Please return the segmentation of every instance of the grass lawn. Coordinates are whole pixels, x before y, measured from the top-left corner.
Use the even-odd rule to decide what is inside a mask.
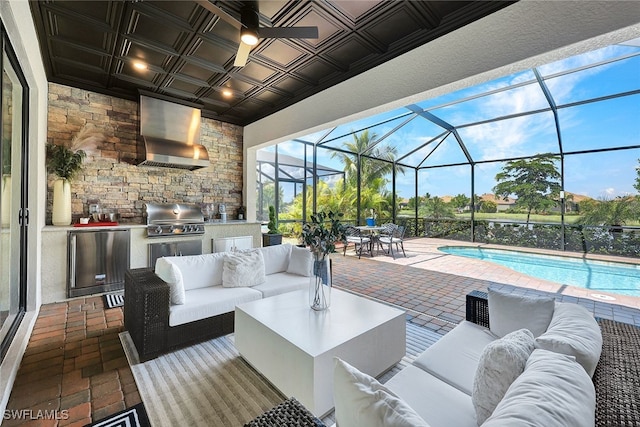
[[[475,213],[475,220],[500,220],[511,221],[526,222],[527,216],[526,214],[520,214],[499,212],[497,213]],[[561,223],[561,214],[555,214],[541,215],[539,214],[531,214],[530,219],[531,222],[546,223]],[[581,217],[577,215],[565,215],[565,223],[571,224],[577,221]],[[470,213],[465,213],[463,214],[456,214],[456,218],[463,219],[470,219],[471,215]]]
[[[520,214],[499,212],[497,213],[475,213],[475,220],[490,220],[522,222],[526,222],[526,214]],[[557,214],[539,215],[541,214],[531,214],[530,221],[536,223],[561,223],[561,216]],[[574,224],[581,216],[572,214],[570,215],[565,215],[565,224]],[[455,214],[455,219],[464,219],[469,220],[471,216],[470,212],[469,213]],[[408,217],[413,217],[414,211],[404,210],[399,213],[399,216]],[[636,226],[640,225],[640,221],[629,221],[625,224],[628,226]]]

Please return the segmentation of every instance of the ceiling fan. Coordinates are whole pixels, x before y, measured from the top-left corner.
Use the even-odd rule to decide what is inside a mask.
[[[259,13],[257,1],[245,2],[241,10],[241,16],[239,20],[212,3],[208,0],[194,0],[201,6],[216,15],[221,19],[240,30],[241,40],[234,62],[234,66],[242,67],[246,64],[252,46],[257,44],[259,38],[301,38],[318,39],[318,28],[314,26],[300,27],[259,27]]]

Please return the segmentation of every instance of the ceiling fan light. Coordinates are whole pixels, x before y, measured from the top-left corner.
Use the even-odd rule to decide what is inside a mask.
[[[243,28],[241,31],[241,41],[246,44],[252,46],[256,45],[258,43],[258,39],[257,32],[251,29],[247,28]]]

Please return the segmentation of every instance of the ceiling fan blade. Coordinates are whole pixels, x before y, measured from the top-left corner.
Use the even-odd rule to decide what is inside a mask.
[[[216,15],[221,19],[238,29],[242,29],[242,23],[237,19],[232,16],[214,4],[207,0],[195,0],[195,2],[212,13]]]
[[[241,42],[238,49],[234,62],[234,66],[241,67],[245,66],[251,49],[251,46],[243,42]]]
[[[260,27],[257,32],[261,38],[295,38],[318,39],[318,27]]]

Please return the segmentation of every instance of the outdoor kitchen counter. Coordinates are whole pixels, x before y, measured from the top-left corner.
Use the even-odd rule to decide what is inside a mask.
[[[42,269],[41,280],[42,304],[67,300],[67,268],[68,264],[67,251],[67,231],[76,230],[98,231],[108,229],[130,229],[130,268],[146,267],[148,263],[148,243],[174,242],[188,240],[202,240],[202,253],[212,253],[212,239],[227,237],[244,236],[253,236],[253,247],[260,247],[262,243],[261,224],[257,222],[250,222],[242,220],[229,220],[225,222],[205,222],[205,234],[201,235],[161,237],[147,238],[147,224],[130,224],[122,223],[116,226],[86,226],[80,227],[47,225],[42,230]]]

